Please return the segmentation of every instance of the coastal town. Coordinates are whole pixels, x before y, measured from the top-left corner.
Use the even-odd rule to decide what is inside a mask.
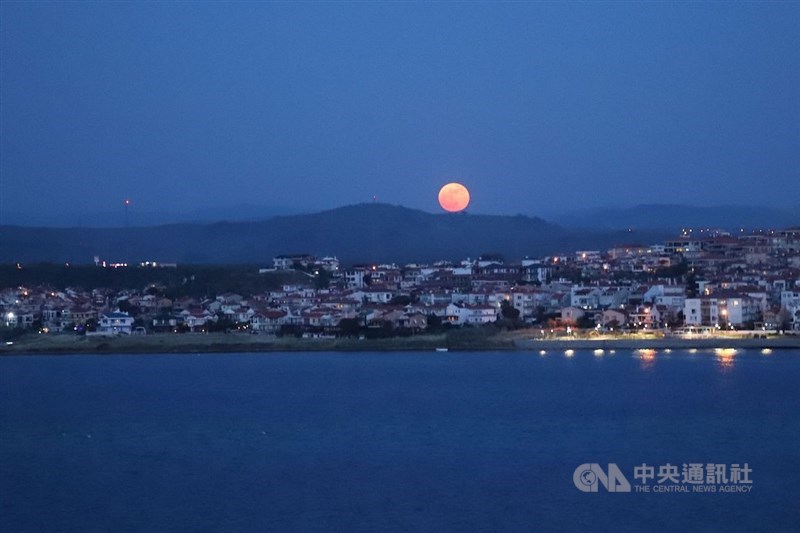
[[[223,292],[202,297],[171,295],[168,287],[154,282],[136,289],[114,290],[102,287],[57,287],[45,284],[0,288],[0,326],[10,331],[44,334],[123,335],[180,334],[221,332],[313,338],[406,336],[455,328],[500,327],[514,329],[531,328],[532,334],[548,337],[590,332],[614,333],[645,331],[710,334],[726,331],[800,333],[800,228],[789,229],[735,234],[722,231],[685,229],[679,237],[652,245],[624,244],[605,250],[579,250],[569,253],[509,262],[495,253],[456,262],[342,265],[335,256],[318,257],[308,254],[279,255],[258,273],[265,278],[285,271],[300,274],[277,288],[253,294]],[[173,269],[178,265],[143,262],[135,266],[96,259],[94,268]]]

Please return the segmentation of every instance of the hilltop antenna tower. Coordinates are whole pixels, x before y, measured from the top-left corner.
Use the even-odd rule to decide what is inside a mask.
[[[125,198],[124,201],[125,217],[124,221],[125,225],[124,233],[125,235],[124,239],[125,243],[125,253],[124,262],[126,263],[130,262],[130,244],[131,238],[129,228],[129,219],[128,212],[131,202],[130,198]]]
[[[131,203],[131,201],[129,198],[125,198],[124,200],[125,216],[125,220],[124,218],[125,224],[125,228],[127,229],[129,224],[128,223],[128,208]]]

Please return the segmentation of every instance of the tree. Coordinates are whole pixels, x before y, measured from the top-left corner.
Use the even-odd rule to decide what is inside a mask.
[[[689,269],[688,264],[685,259],[680,261],[680,262],[675,264],[668,267],[664,267],[656,269],[656,277],[665,278],[678,279],[682,277],[687,273]]]
[[[679,310],[677,314],[675,315],[674,319],[668,322],[668,327],[672,328],[672,329],[680,327],[684,324],[685,318],[683,310]]]
[[[13,327],[7,327],[3,325],[0,325],[0,340],[7,342],[12,341],[22,336],[24,332],[23,328]]]
[[[778,329],[785,331],[791,329],[791,322],[792,316],[785,308],[781,308],[780,312],[779,312],[777,317],[778,321]]]
[[[397,295],[392,298],[388,303],[388,305],[400,305],[405,306],[410,304],[413,300],[412,296],[404,295]]]
[[[583,315],[576,320],[576,326],[581,329],[589,329],[595,327],[594,321],[587,315]]]
[[[340,331],[342,335],[350,337],[354,336],[359,334],[360,330],[360,324],[358,319],[352,318],[344,318],[339,321],[338,326]]]
[[[696,275],[693,268],[688,275],[686,279],[686,290],[687,298],[696,298],[698,294],[698,287]]]
[[[320,289],[327,289],[330,284],[331,276],[329,272],[324,268],[320,268],[317,272],[315,279],[315,288],[319,290]]]
[[[223,313],[217,313],[217,321],[210,321],[207,323],[208,331],[213,332],[225,332],[232,329],[236,326],[235,322]]]
[[[135,315],[139,314],[139,309],[131,304],[127,299],[123,299],[118,301],[118,308],[121,312],[126,313],[130,315]]]
[[[430,330],[436,330],[442,326],[442,321],[441,317],[440,317],[435,314],[431,313],[432,314],[427,315],[427,328]]]
[[[508,300],[503,300],[501,304],[501,313],[504,318],[513,321],[517,321],[520,315],[520,311],[513,306]]]

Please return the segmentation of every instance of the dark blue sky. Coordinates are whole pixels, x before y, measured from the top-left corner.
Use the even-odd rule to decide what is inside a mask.
[[[535,214],[586,207],[653,203],[798,205],[800,194],[800,3],[421,3],[111,3],[3,3],[1,9],[0,209],[7,213],[46,208],[58,213],[114,211],[128,195],[141,211],[187,211],[202,207],[253,204],[310,210],[368,201],[376,194],[380,201],[435,211],[438,187],[450,180],[460,180],[472,190],[472,213]]]

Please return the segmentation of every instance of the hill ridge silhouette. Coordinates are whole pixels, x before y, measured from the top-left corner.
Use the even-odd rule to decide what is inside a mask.
[[[95,255],[108,261],[135,262],[149,260],[183,263],[247,263],[270,265],[275,255],[299,252],[305,252],[320,256],[335,255],[346,263],[379,261],[399,263],[475,257],[484,253],[500,253],[509,259],[569,252],[583,248],[600,249],[622,241],[641,240],[647,243],[662,236],[656,232],[633,235],[621,232],[592,232],[568,230],[537,217],[471,214],[467,213],[437,214],[390,204],[366,203],[344,206],[309,214],[282,215],[259,221],[172,224],[148,227],[113,228],[32,228],[17,226],[0,226],[0,262],[59,262],[90,263]]]

